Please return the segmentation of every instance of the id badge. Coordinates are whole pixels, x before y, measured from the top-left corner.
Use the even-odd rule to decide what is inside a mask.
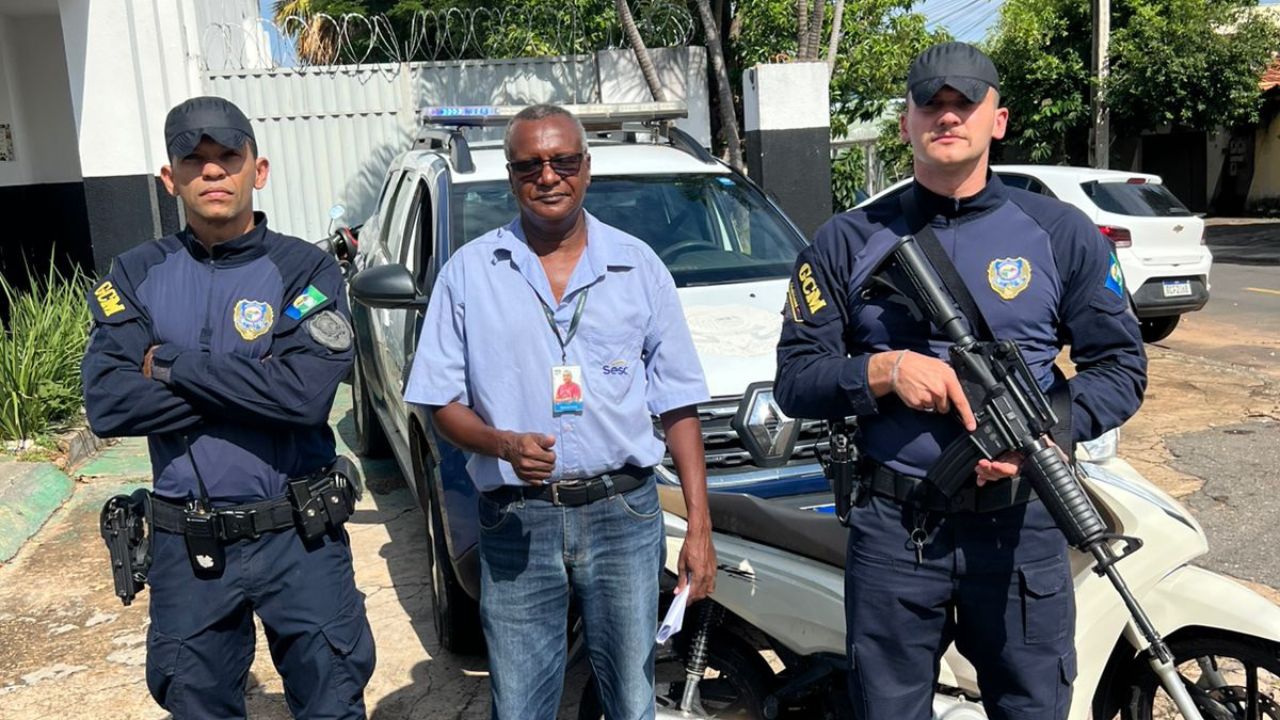
[[[584,407],[584,396],[581,382],[582,378],[580,366],[557,366],[552,368],[552,375],[553,415],[557,416],[567,414],[582,414]]]

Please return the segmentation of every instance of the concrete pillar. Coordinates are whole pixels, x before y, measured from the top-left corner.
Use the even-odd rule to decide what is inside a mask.
[[[204,36],[231,28],[233,34],[255,39],[258,6],[254,0],[115,0],[108,2],[85,0],[58,0],[83,182],[93,260],[97,272],[106,272],[113,256],[150,239],[176,231],[181,223],[177,201],[166,193],[159,178],[159,169],[169,162],[164,146],[163,125],[167,111],[182,100],[202,94]],[[253,46],[237,50],[259,60],[260,52]],[[210,46],[228,45],[209,40]]]
[[[809,237],[832,213],[831,189],[829,83],[826,63],[759,64],[745,72],[743,85],[746,140],[746,159],[749,175],[773,196],[798,227]]]

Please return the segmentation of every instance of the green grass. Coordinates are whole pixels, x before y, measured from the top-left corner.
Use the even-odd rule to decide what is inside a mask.
[[[86,301],[87,279],[78,271],[66,278],[53,269],[43,278],[31,278],[30,291],[18,291],[8,279],[0,277],[0,287],[11,306],[8,322],[0,336],[0,439],[7,441],[34,441],[79,416],[82,400],[80,365],[87,343],[91,317]]]

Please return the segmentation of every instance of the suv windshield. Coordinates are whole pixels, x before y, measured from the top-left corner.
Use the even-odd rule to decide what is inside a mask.
[[[1102,210],[1122,215],[1154,217],[1187,216],[1192,214],[1164,185],[1147,183],[1105,182],[1092,181],[1080,184],[1086,195]]]
[[[787,277],[804,242],[796,230],[788,224],[754,187],[736,177],[725,175],[674,175],[664,176],[593,177],[584,206],[593,216],[646,242],[667,265],[678,287]],[[518,212],[507,182],[497,181],[457,185],[453,188],[451,242],[454,248],[510,221]]]

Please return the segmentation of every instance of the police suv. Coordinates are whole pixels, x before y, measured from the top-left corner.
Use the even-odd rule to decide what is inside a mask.
[[[827,488],[814,455],[824,441],[821,423],[796,421],[783,415],[770,392],[789,273],[806,239],[751,181],[716,159],[671,121],[686,114],[681,103],[568,106],[588,130],[593,177],[584,205],[596,218],[648,242],[672,273],[699,356],[713,400],[700,408],[710,489],[771,497],[816,492]],[[352,384],[358,452],[369,455],[393,453],[423,508],[430,540],[435,625],[443,647],[460,652],[478,649],[481,640],[476,601],[479,587],[477,497],[462,454],[435,431],[429,413],[402,400],[424,311],[438,272],[460,245],[510,221],[519,213],[510,189],[501,140],[468,142],[468,134],[503,126],[521,107],[428,108],[416,146],[393,160],[374,215],[362,226],[351,285],[358,356]],[[656,470],[661,482],[678,484],[669,459]],[[816,296],[796,298],[796,302],[824,302]]]

